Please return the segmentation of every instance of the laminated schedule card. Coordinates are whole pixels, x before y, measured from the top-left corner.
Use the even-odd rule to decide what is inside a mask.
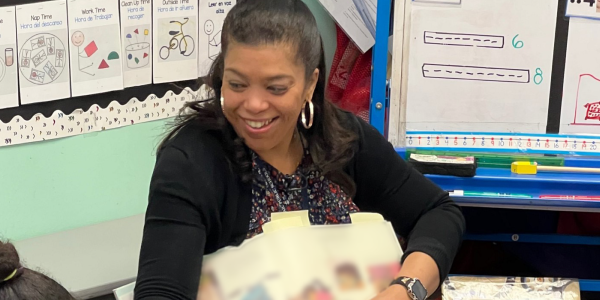
[[[199,55],[198,59],[199,65],[199,78],[208,75],[211,65],[221,51],[221,32],[223,25],[224,19],[231,9],[236,4],[236,0],[219,1],[213,0],[199,0],[199,47]]]
[[[67,55],[69,50],[68,46],[67,11],[66,0],[59,0],[16,6],[18,52],[19,80],[21,104],[27,104],[62,99],[70,97],[69,61]]]
[[[124,78],[124,86],[128,87],[152,84],[152,0],[133,0],[131,1],[121,1],[121,30]]]
[[[68,0],[69,24],[72,93],[73,97],[123,89],[123,73],[121,53],[122,49],[121,45],[119,7],[118,1],[94,0]]]
[[[154,33],[153,31],[154,66],[153,79],[154,83],[160,83],[194,79],[198,77],[198,0],[153,0],[153,21]]]
[[[18,106],[18,94],[17,63],[18,59],[16,50],[17,46],[16,42],[16,23],[15,6],[5,7],[0,8],[0,109],[5,108]]]

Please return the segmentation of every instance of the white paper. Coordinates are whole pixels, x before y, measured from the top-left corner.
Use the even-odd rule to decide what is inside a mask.
[[[123,75],[121,49],[119,6],[118,1],[94,0],[68,0],[70,43],[71,75],[72,97],[94,94],[123,89]]]
[[[376,33],[377,6],[377,0],[353,0],[353,2],[366,27],[370,31],[371,36],[375,37]]]
[[[16,10],[17,16],[17,37],[19,48],[19,81],[21,104],[27,104],[62,99],[70,97],[70,80],[68,54],[67,7],[66,0],[58,0],[17,6]]]
[[[569,26],[563,93],[560,128],[560,133],[600,133],[600,56],[600,39],[590,37],[600,31],[600,20],[594,20],[571,18]]]
[[[129,284],[113,290],[113,293],[116,299],[117,300],[133,300],[134,298],[134,294],[135,282]]]
[[[153,48],[154,52],[153,61],[153,79],[154,83],[160,83],[194,79],[198,77],[198,0],[153,0],[153,25],[154,29],[153,40]]]
[[[571,17],[580,17],[589,18],[600,19],[600,1],[594,0],[576,0],[578,1],[570,0],[562,0],[567,2],[566,12],[566,16]]]
[[[151,0],[126,0],[120,2],[121,6],[121,26],[122,50],[124,77],[124,87],[129,87],[152,84],[152,5]]]
[[[365,23],[359,11],[353,1],[347,0],[319,0],[319,1],[348,36],[358,47],[363,53],[369,50],[375,44],[374,36]],[[365,7],[371,7],[371,11],[374,4],[376,8],[375,0],[359,0],[362,1],[367,1],[370,3],[365,4]],[[364,16],[369,16],[371,15],[367,12]],[[375,23],[375,19],[370,22]],[[364,11],[368,11],[366,8]]]
[[[4,108],[15,107],[19,105],[17,71],[18,54],[16,41],[16,20],[15,9],[14,5],[13,6],[0,8],[0,109]]]
[[[211,65],[221,51],[221,32],[224,20],[226,16],[234,5],[236,4],[236,0],[221,1],[209,0],[200,0],[199,5],[199,28],[198,77],[202,77],[208,75]]]
[[[556,3],[545,0],[533,0],[524,2],[517,6],[510,0],[483,1],[463,0],[460,7],[436,7],[413,4],[410,41],[407,107],[407,131],[529,132],[534,133],[545,132],[546,128],[557,9]]]

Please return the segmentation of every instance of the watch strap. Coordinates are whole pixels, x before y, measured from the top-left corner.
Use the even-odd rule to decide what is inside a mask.
[[[391,285],[398,284],[406,288],[407,292],[409,296],[412,300],[425,300],[427,296],[427,293],[425,289],[422,285],[419,279],[402,276],[392,281]],[[414,289],[415,284],[420,286],[420,288]]]

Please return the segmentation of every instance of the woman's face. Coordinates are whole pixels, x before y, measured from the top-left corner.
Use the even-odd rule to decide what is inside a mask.
[[[305,80],[305,69],[303,65],[297,62],[293,47],[284,44],[252,46],[232,42],[228,46],[224,62],[224,71],[222,91],[224,112],[227,119],[231,123],[238,135],[244,139],[247,146],[257,152],[267,151],[290,142],[292,136],[295,130],[302,107],[305,101],[312,99],[318,76],[318,70],[315,70],[309,80]]]

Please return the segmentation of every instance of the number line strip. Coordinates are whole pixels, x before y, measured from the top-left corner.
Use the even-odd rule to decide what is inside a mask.
[[[555,135],[535,134],[483,133],[447,132],[407,132],[406,141],[407,148],[441,148],[453,150],[487,150],[517,152],[546,153],[600,155],[600,136]]]

